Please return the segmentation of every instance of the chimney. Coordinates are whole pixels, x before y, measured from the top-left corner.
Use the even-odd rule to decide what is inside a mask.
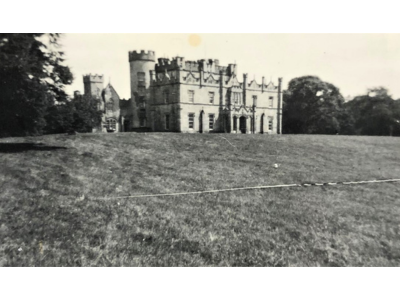
[[[243,76],[243,103],[246,107],[246,98],[247,82],[247,74],[244,73]]]
[[[205,60],[203,59],[201,60],[198,61],[198,62],[200,77],[200,89],[203,85],[204,77],[204,68]]]
[[[262,94],[264,91],[265,82],[265,78],[263,75],[262,80]]]

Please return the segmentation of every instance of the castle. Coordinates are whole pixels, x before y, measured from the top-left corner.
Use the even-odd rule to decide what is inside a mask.
[[[242,82],[238,82],[237,65],[220,66],[218,60],[210,60],[187,61],[182,57],[176,57],[171,60],[166,58],[159,58],[156,64],[155,52],[151,51],[146,52],[142,50],[141,52],[129,51],[131,95],[129,100],[120,99],[117,93],[110,83],[103,89],[104,79],[102,75],[87,75],[83,77],[85,95],[89,95],[99,100],[99,109],[103,111],[102,124],[93,131],[114,132],[135,131],[180,132],[196,132],[257,133],[280,134],[282,130],[282,78],[278,79],[278,86],[271,82],[266,83],[263,76],[261,84],[248,80],[247,74],[243,74]]]

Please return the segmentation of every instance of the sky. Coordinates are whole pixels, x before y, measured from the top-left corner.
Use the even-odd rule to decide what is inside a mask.
[[[66,63],[71,69],[75,78],[73,84],[66,89],[70,95],[76,90],[83,92],[83,74],[104,74],[106,84],[110,81],[121,98],[129,99],[130,95],[130,81],[128,51],[154,50],[157,58],[183,56],[187,60],[210,59],[219,59],[220,65],[237,64],[239,79],[243,73],[248,73],[248,78],[261,83],[262,75],[268,81],[277,82],[278,77],[282,77],[285,89],[290,80],[298,76],[313,75],[338,87],[345,98],[365,94],[368,88],[381,86],[387,87],[395,99],[400,98],[400,34],[233,34],[93,34],[73,33],[75,34],[64,34],[61,40],[62,48],[66,55]]]

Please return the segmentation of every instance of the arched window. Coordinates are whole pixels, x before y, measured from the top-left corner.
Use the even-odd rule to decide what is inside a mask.
[[[116,129],[116,120],[114,119],[107,119],[106,122],[106,126],[108,131],[115,131]]]

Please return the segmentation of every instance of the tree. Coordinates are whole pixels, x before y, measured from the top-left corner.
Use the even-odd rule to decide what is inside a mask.
[[[92,128],[99,126],[103,112],[98,109],[98,100],[89,96],[75,95],[73,99],[59,105],[54,105],[49,108],[46,117],[47,125],[45,128],[45,133],[55,133],[80,132],[92,132]]]
[[[283,133],[325,134],[334,134],[339,133],[341,129],[340,122],[341,119],[346,119],[348,122],[347,126],[350,126],[351,121],[346,114],[343,106],[344,99],[337,87],[332,84],[325,82],[314,76],[304,76],[290,80],[288,90],[284,92],[283,102]]]
[[[357,134],[364,135],[400,135],[400,104],[399,100],[393,100],[387,89],[383,87],[374,88],[368,89],[367,94],[355,97],[355,98],[345,104],[346,108],[350,111],[355,121],[355,130]]]
[[[67,96],[64,90],[66,84],[72,84],[73,76],[68,67],[64,65],[63,52],[59,51],[59,34],[0,34],[0,136],[17,136],[42,134],[46,124],[45,115],[50,107],[57,103],[66,102]]]

